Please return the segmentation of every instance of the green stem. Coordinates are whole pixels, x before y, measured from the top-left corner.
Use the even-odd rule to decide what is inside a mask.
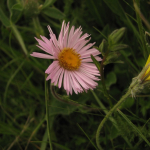
[[[79,107],[85,110],[92,111],[97,111],[100,109],[98,108],[90,108],[91,106],[86,105],[88,106],[83,106],[83,104],[79,104],[79,103],[72,100],[66,97],[64,97],[58,94],[55,90],[55,85],[54,87],[51,83],[50,88],[51,92],[54,98],[56,98],[56,100],[57,100],[64,103],[74,106]]]
[[[91,91],[95,98],[97,102],[100,106],[100,107],[107,116],[108,110],[107,109],[100,100],[94,92],[94,91],[91,90]],[[109,117],[110,122],[111,121],[114,126],[118,131],[118,133],[120,129],[119,128],[116,121],[113,117]],[[124,139],[131,149],[134,147],[132,145],[126,136],[122,136],[123,140]],[[101,147],[101,149],[102,149],[102,148]]]
[[[38,17],[36,16],[34,17],[33,18],[33,23],[36,36],[36,37],[40,38],[40,35],[44,35],[44,31],[41,25]]]
[[[49,140],[50,150],[53,150],[52,145],[51,139],[50,128],[50,122],[49,109],[49,89],[47,83],[49,82],[46,82],[46,78],[47,76],[45,73],[45,97],[46,111],[46,116],[47,124],[48,134]]]
[[[101,122],[97,130],[96,135],[96,141],[97,147],[101,150],[102,150],[99,142],[99,138],[100,132],[104,124],[112,113],[119,107],[121,103],[125,101],[125,99],[131,95],[131,91],[129,89],[126,94],[123,96],[122,97],[114,107],[109,111],[105,117]]]
[[[103,86],[104,92],[104,96],[106,96],[108,100],[110,106],[112,107],[112,103],[109,96],[108,92],[106,88],[104,77],[104,70],[103,72],[104,68],[104,63],[106,59],[107,55],[108,54],[106,54],[102,61],[100,66],[102,66],[100,68],[101,80]],[[108,51],[108,53],[109,53],[109,52]]]

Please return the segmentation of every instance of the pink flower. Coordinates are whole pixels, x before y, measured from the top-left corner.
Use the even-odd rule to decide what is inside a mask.
[[[99,61],[101,61],[101,59],[98,55],[101,53],[96,49],[91,47],[96,43],[91,43],[87,44],[90,40],[91,39],[87,39],[90,35],[86,34],[88,33],[82,35],[82,28],[80,27],[76,29],[73,25],[69,31],[69,23],[67,24],[63,21],[61,29],[59,36],[57,40],[55,35],[49,25],[48,29],[50,33],[50,39],[45,38],[47,37],[41,36],[42,40],[35,38],[38,41],[39,45],[37,45],[37,46],[48,54],[38,53],[39,52],[34,52],[30,55],[34,57],[49,59],[54,59],[53,63],[49,65],[49,66],[45,72],[49,76],[45,79],[47,80],[51,79],[51,83],[55,84],[53,85],[58,85],[59,89],[60,87],[61,89],[62,83],[68,95],[72,93],[73,89],[76,94],[81,92],[86,91],[89,89],[93,89],[98,85],[95,81],[99,80],[97,76],[100,76],[99,72],[92,60],[91,58],[91,54]]]

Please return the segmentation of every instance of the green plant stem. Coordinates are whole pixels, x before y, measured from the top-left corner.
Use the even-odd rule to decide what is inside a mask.
[[[131,95],[131,91],[129,89],[126,94],[123,96],[122,97],[118,102],[107,114],[101,122],[98,127],[96,134],[96,141],[97,147],[101,150],[102,150],[99,142],[99,138],[100,132],[104,124],[112,113],[119,107],[121,103],[125,101],[125,99],[129,97]]]
[[[58,94],[55,90],[55,85],[54,87],[51,83],[50,88],[51,92],[54,98],[56,98],[56,100],[57,100],[64,103],[74,106],[79,107],[85,110],[92,111],[96,111],[100,109],[98,108],[91,108],[87,105],[88,106],[82,106],[84,105],[80,104],[79,103],[72,100],[66,97],[64,97]]]
[[[104,70],[103,72],[104,68],[104,63],[106,59],[107,55],[108,54],[106,54],[102,61],[100,66],[102,66],[100,68],[101,80],[103,86],[104,92],[104,96],[106,96],[108,100],[110,106],[112,107],[112,103],[109,96],[108,92],[106,88],[104,77]]]
[[[134,5],[136,14],[137,21],[140,35],[142,46],[144,52],[144,56],[146,60],[147,59],[148,53],[146,45],[146,42],[143,30],[142,21],[140,17],[140,13],[139,15],[140,11],[140,0],[133,0]]]
[[[107,114],[109,111],[107,109],[99,99],[96,94],[95,94],[93,90],[91,90],[91,91],[95,98],[100,107],[106,115],[107,115]],[[114,126],[118,131],[119,133],[119,128],[116,121],[113,117],[109,117],[110,122],[111,121]],[[123,140],[124,139],[131,149],[134,147],[132,145],[126,136],[122,136]]]
[[[50,122],[49,109],[49,91],[47,83],[49,82],[46,82],[46,78],[47,76],[45,73],[45,97],[46,111],[46,116],[47,124],[48,134],[49,140],[50,150],[53,150],[52,145],[51,139],[50,128]]]
[[[40,38],[40,35],[44,35],[44,31],[41,25],[40,24],[39,18],[36,16],[34,17],[33,18],[33,23],[35,31],[36,36],[39,38]]]

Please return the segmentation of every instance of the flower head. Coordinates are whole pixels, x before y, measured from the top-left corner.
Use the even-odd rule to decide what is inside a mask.
[[[86,91],[89,89],[94,89],[98,84],[94,81],[99,81],[98,76],[100,76],[99,72],[95,65],[92,63],[91,54],[99,61],[102,59],[98,56],[101,53],[96,49],[91,47],[96,43],[91,43],[87,44],[90,40],[91,39],[86,39],[90,36],[86,33],[82,35],[82,28],[80,27],[76,29],[73,25],[69,31],[69,23],[67,24],[63,21],[61,29],[59,36],[57,40],[55,35],[49,25],[48,29],[50,33],[50,39],[45,38],[47,37],[41,36],[42,40],[35,38],[38,41],[39,45],[37,45],[37,46],[48,54],[44,54],[36,52],[34,52],[30,55],[34,57],[49,59],[54,59],[53,63],[49,66],[45,72],[49,76],[45,79],[47,80],[51,79],[51,83],[55,84],[53,85],[58,85],[59,89],[60,87],[61,89],[62,83],[68,95],[73,93],[72,92],[73,90],[76,94],[81,92]]]
[[[142,70],[138,76],[133,78],[129,88],[131,90],[131,94],[133,98],[134,97],[139,93],[143,92],[145,88],[146,90],[147,86],[149,89],[150,83],[150,54],[145,65]]]
[[[145,81],[146,79],[146,81],[150,80],[150,66],[147,65],[149,65],[150,61],[150,54],[145,65],[145,67],[148,66],[147,70],[146,71],[144,75],[144,77],[146,77]]]

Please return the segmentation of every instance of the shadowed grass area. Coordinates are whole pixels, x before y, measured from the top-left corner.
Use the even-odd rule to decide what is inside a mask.
[[[146,30],[148,34],[148,26],[143,23],[141,16],[138,11],[144,16],[147,22],[150,22],[150,2],[142,0],[84,0],[77,1],[73,0],[0,0],[0,67],[0,150],[49,150],[51,146],[51,150],[93,150],[98,149],[95,141],[97,128],[102,120],[109,111],[126,92],[133,78],[138,75],[144,66],[150,52],[149,45],[146,40],[144,34]],[[66,92],[63,88],[59,89],[55,87],[56,92],[59,98],[52,94],[50,90],[50,81],[47,81],[45,86],[45,71],[52,62],[51,60],[38,59],[30,56],[31,52],[42,52],[36,45],[38,44],[34,37],[40,38],[40,34],[49,38],[49,33],[46,25],[50,25],[54,33],[58,37],[63,19],[64,20],[77,28],[81,26],[84,33],[91,34],[91,41],[96,42],[95,46],[99,47],[104,38],[110,44],[108,40],[111,33],[115,30],[125,27],[126,31],[119,44],[125,44],[126,49],[122,49],[118,51],[113,47],[116,51],[111,53],[107,64],[104,64],[104,77],[105,90],[103,87],[102,81],[98,81],[98,87],[93,91],[90,90],[77,95],[74,93],[67,98]],[[129,97],[127,99],[107,121],[104,125],[100,134],[99,142],[103,150],[148,150],[150,138],[150,126],[149,117],[150,113],[149,88],[135,98]],[[117,56],[112,61],[113,55]],[[49,101],[46,104],[45,100]]]

